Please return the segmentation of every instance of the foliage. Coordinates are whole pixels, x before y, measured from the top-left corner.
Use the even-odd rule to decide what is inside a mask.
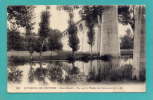
[[[63,46],[61,41],[62,35],[62,33],[58,30],[52,30],[51,28],[49,35],[48,43],[49,41],[48,46],[51,51],[56,50],[61,50]]]
[[[118,8],[119,22],[121,22],[123,24],[128,24],[129,23],[132,27],[134,30],[134,16],[133,18],[132,13],[134,13],[134,8],[133,8],[129,6],[119,6]]]
[[[47,46],[47,42],[48,38],[47,38],[50,31],[49,25],[50,21],[49,22],[50,16],[48,9],[50,8],[47,7],[45,12],[44,10],[41,14],[41,20],[39,25],[40,27],[38,32],[39,36],[38,40],[37,41],[38,44],[36,44],[35,50],[40,53],[40,59],[41,61],[41,57],[42,51],[47,51],[47,47],[45,46]],[[38,46],[40,47],[37,47]]]
[[[16,30],[14,29],[16,24],[18,27],[22,27],[25,28],[26,34],[26,36],[24,40],[26,40],[23,42],[25,42],[24,44],[26,45],[24,45],[27,51],[28,49],[30,53],[33,53],[33,50],[32,45],[33,47],[32,39],[33,41],[32,37],[32,33],[33,25],[36,23],[32,22],[33,16],[33,12],[34,6],[8,6],[7,10],[8,12],[8,20],[11,24],[12,22],[11,27],[12,29],[10,30]]]
[[[33,53],[35,48],[36,43],[34,42],[36,42],[36,38],[35,37],[31,35],[31,36],[25,38],[29,41],[26,42],[27,48],[27,50],[31,53]]]
[[[73,21],[73,14],[71,13],[69,13],[69,17],[70,17],[68,30],[69,38],[69,45],[72,49],[72,51],[73,53],[79,49],[79,39],[77,35],[77,31],[78,31],[76,26],[75,25]]]
[[[23,44],[23,37],[21,37],[19,32],[15,30],[8,30],[8,50],[23,50],[24,49]]]
[[[122,39],[121,37],[121,41],[120,48],[123,49],[133,49],[134,42],[133,44],[134,41],[133,40],[133,38],[132,38],[127,35],[125,35]]]
[[[29,35],[31,30],[34,28],[32,27],[35,23],[32,22],[33,16],[33,12],[34,6],[8,6],[7,10],[8,14],[8,20],[10,21],[15,19],[17,25],[23,27],[25,27],[27,31],[26,34]]]
[[[92,24],[97,24],[98,22],[97,16],[103,17],[101,16],[104,10],[104,6],[94,5],[91,6],[83,6],[80,12],[80,14],[83,20],[85,20],[87,24],[91,23]]]
[[[42,48],[42,45],[43,39],[39,37],[35,39],[37,40],[33,41],[35,42],[34,49],[34,51],[38,52],[45,51],[46,51],[46,50]]]
[[[89,27],[87,28],[89,28],[87,33],[88,37],[88,43],[91,47],[91,49],[94,44],[95,40],[95,36],[94,25],[92,24],[87,26]]]
[[[77,31],[78,31],[76,26],[75,25],[74,21],[73,20],[73,16],[74,18],[73,13],[74,10],[79,8],[79,6],[75,5],[66,6],[68,5],[64,6],[66,5],[60,5],[62,6],[58,6],[57,9],[59,10],[63,10],[68,12],[69,16],[70,20],[69,18],[68,24],[69,24],[67,32],[68,32],[69,38],[69,44],[68,44],[72,49],[73,54],[75,54],[73,53],[79,49],[79,39],[77,35]]]
[[[23,27],[26,26],[26,21],[31,21],[27,19],[31,19],[32,17],[32,10],[35,8],[32,6],[8,6],[7,10],[8,14],[8,19],[10,20],[15,19],[17,24]],[[29,16],[26,15],[29,13]],[[25,22],[25,18],[27,18],[26,20]]]
[[[95,32],[94,27],[96,23],[97,25],[98,21],[98,17],[99,15],[101,19],[102,16],[100,15],[102,15],[104,8],[103,6],[85,6],[82,8],[81,15],[82,19],[84,19],[87,27],[88,29],[87,36],[88,34],[88,43],[91,47],[91,54],[92,52],[92,46],[94,45],[95,39]]]
[[[43,11],[41,15],[41,21],[39,25],[40,26],[39,31],[39,36],[43,38],[46,38],[48,35],[50,31],[49,25],[50,21],[49,22],[50,16],[48,11]]]

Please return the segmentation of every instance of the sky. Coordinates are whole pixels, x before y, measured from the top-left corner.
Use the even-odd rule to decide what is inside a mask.
[[[62,10],[58,10],[56,9],[56,5],[51,5],[49,10],[50,12],[50,28],[55,29],[57,29],[61,31],[62,32],[68,27],[68,23],[69,17],[67,12]],[[36,22],[35,26],[34,30],[35,28],[35,32],[37,32],[39,27],[41,12],[45,10],[46,10],[46,6],[40,5],[42,6],[36,6],[36,7],[34,11],[34,16],[37,17],[33,20]],[[80,20],[81,19],[78,13],[78,10],[75,10],[74,13],[74,22],[76,22]]]
[[[69,17],[67,12],[62,10],[57,10],[56,5],[51,5],[49,10],[50,14],[50,28],[55,29],[57,29],[61,31],[62,32],[66,30],[68,26],[68,23]],[[34,15],[34,19],[33,20],[35,23],[33,32],[38,33],[39,25],[41,18],[40,20],[41,12],[45,10],[46,10],[46,6],[44,5],[39,5],[35,7],[33,15]],[[131,27],[130,24],[126,25],[122,25],[121,23],[118,23],[119,37],[123,37],[126,33],[126,30],[129,29],[131,30],[131,34],[133,35],[133,32]],[[80,20],[81,20],[81,18],[79,14],[79,10],[80,9],[74,11],[74,22],[76,22]],[[22,29],[19,30],[24,33],[24,30]]]

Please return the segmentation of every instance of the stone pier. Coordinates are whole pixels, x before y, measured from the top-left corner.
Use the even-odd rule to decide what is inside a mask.
[[[118,7],[116,6],[106,6],[106,7],[102,15],[102,19],[100,20],[102,20],[101,31],[101,36],[100,51],[100,55],[108,55],[106,54],[111,55],[117,57],[121,56],[120,55],[120,46],[118,32]]]
[[[135,25],[134,40],[134,45],[133,60],[134,58],[133,63],[133,68],[134,66],[133,72],[133,76],[132,74],[133,79],[141,80],[140,79],[140,72],[142,72],[142,74],[145,68],[145,7],[143,6],[136,6],[135,11]]]

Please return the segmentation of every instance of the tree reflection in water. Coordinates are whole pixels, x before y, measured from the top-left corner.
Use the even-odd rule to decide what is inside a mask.
[[[58,62],[53,62],[55,63],[51,62],[53,63],[49,64],[48,69],[48,76],[49,80],[59,82],[69,83],[70,82],[76,82],[77,80],[76,79],[78,73],[79,75],[79,71],[78,66],[77,68],[73,62],[72,65],[73,66],[62,64],[64,63]]]
[[[36,68],[36,70],[34,72],[34,76],[37,81],[41,82],[46,83],[45,79],[47,75],[47,68],[43,68],[42,66],[42,62],[40,60],[39,64],[40,66]]]
[[[119,66],[119,62],[115,61],[115,63],[113,62],[105,62],[97,60],[98,61],[95,61],[97,66],[93,65],[91,60],[90,63],[90,69],[88,77],[88,81],[100,82],[101,81],[117,81],[128,80],[132,80],[132,72],[133,68],[131,64],[126,64],[122,66]]]
[[[77,83],[96,82],[100,82],[107,81],[109,82],[116,81],[120,82],[125,80],[128,81],[132,81],[132,74],[133,66],[130,64],[121,64],[120,66],[120,63],[116,61],[114,62],[106,62],[99,60],[92,60],[86,63],[85,63],[81,61],[72,62],[64,61],[59,61],[41,62],[30,62],[30,63],[25,65],[26,68],[24,68],[17,66],[17,67],[12,65],[10,66],[9,67],[9,71],[8,80],[11,82],[19,82],[22,80],[25,82],[24,80],[27,80],[26,77],[22,78],[22,76],[24,76],[28,75],[28,82],[30,83],[37,82],[42,83],[49,84],[53,82],[62,83],[69,83],[73,84]],[[142,75],[144,75],[144,72],[142,72]],[[28,71],[25,70],[27,69]],[[24,75],[23,73],[24,71]]]
[[[8,81],[11,82],[16,83],[20,83],[23,75],[22,76],[23,71],[22,71],[15,66],[9,66],[8,73]]]
[[[30,83],[33,82],[34,82],[34,73],[33,62],[28,63],[30,64],[30,69],[28,75],[28,79]]]
[[[79,76],[78,75],[80,72],[79,68],[76,66],[75,67],[75,62],[71,62],[72,67],[71,68],[68,73],[67,79],[66,82],[75,83],[79,81]]]
[[[62,82],[63,81],[62,74],[63,74],[62,70],[62,66],[59,65],[61,64],[56,63],[53,65],[54,64],[49,64],[47,71],[48,69],[48,76],[49,80],[53,81]]]

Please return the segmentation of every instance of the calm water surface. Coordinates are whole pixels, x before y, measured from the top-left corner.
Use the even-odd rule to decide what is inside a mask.
[[[95,60],[86,62],[78,61],[73,62],[63,61],[58,61],[38,62],[32,62],[20,65],[9,65],[8,70],[9,76],[8,78],[9,84],[41,84],[39,85],[43,84],[60,83],[60,84],[69,83],[75,84],[79,83],[94,82],[113,81],[131,80],[132,70],[133,63],[133,59],[131,58],[127,58],[129,59],[115,59],[111,61],[107,62],[100,60]]]

